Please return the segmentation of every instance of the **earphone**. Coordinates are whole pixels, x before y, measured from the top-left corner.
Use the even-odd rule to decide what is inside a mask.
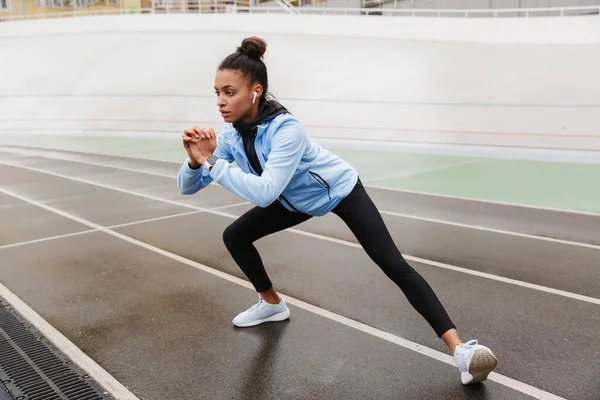
[[[257,96],[257,92],[255,90],[252,103],[254,104]]]

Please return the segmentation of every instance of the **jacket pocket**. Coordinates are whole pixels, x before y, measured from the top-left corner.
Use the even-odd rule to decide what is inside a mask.
[[[329,199],[331,199],[330,192],[330,185],[318,174],[314,172],[310,171],[308,171],[311,176],[325,189],[327,190]]]

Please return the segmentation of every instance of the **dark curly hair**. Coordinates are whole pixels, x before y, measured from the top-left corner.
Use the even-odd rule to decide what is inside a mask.
[[[268,78],[267,69],[262,59],[266,49],[267,45],[265,41],[257,37],[250,37],[243,40],[241,45],[237,47],[236,52],[231,54],[224,59],[217,70],[235,70],[240,72],[249,79],[250,83],[259,83],[263,88],[264,95],[260,97],[262,101],[268,92]]]

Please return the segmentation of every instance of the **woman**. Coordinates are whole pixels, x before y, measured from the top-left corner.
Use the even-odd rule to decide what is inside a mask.
[[[310,139],[298,121],[281,105],[268,97],[268,81],[266,65],[261,61],[267,46],[263,40],[253,37],[245,39],[237,50],[222,61],[216,73],[215,86],[218,107],[226,124],[223,132],[217,136],[212,129],[192,128],[182,134],[183,144],[188,156],[178,175],[178,188],[182,194],[192,194],[207,186],[214,180],[223,187],[257,206],[246,213],[225,229],[223,237],[226,247],[259,294],[259,302],[234,318],[232,323],[239,327],[254,326],[265,322],[280,321],[289,318],[290,312],[284,300],[279,297],[270,280],[253,242],[267,235],[295,226],[315,216],[322,216],[332,211],[346,223],[369,256],[403,292],[411,304],[426,320],[449,348],[460,371],[463,385],[485,380],[498,362],[489,348],[478,344],[476,340],[462,343],[451,320],[430,286],[404,259],[393,242],[381,216],[361,183],[356,170],[343,160],[322,148]]]

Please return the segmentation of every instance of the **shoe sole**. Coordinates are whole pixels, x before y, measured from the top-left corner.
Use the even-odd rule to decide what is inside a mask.
[[[470,363],[468,372],[462,373],[461,378],[463,384],[472,384],[486,380],[489,374],[494,370],[497,365],[497,359],[489,349],[479,349],[475,351]]]
[[[250,327],[258,325],[263,323],[270,322],[277,322],[285,320],[290,316],[290,312],[288,308],[283,312],[279,313],[263,319],[253,321],[243,324],[236,324],[234,323],[235,326],[240,327]]]

